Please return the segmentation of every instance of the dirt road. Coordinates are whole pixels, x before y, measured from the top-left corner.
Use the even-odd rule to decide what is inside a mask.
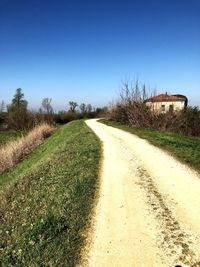
[[[88,258],[87,266],[92,267],[160,267],[164,266],[171,267],[177,265],[195,267],[200,266],[200,176],[161,150],[151,145],[146,141],[126,132],[99,123],[95,120],[88,120],[87,123],[103,142],[104,153],[104,157],[101,176],[100,195],[96,209],[96,214],[94,220],[94,228]]]

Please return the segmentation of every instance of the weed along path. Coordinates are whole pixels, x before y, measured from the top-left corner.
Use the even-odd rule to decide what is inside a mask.
[[[94,120],[88,120],[86,123],[99,137],[103,143],[103,159],[99,197],[94,218],[94,225],[88,257],[87,266],[92,267],[172,267],[178,265],[192,267],[200,266],[200,176],[162,150],[153,146],[146,141],[136,136],[118,129],[102,124]]]

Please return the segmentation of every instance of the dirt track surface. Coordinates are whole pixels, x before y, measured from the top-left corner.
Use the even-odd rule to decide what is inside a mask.
[[[87,267],[173,267],[178,264],[184,267],[200,267],[200,176],[185,166],[163,151],[151,145],[146,141],[124,131],[98,123],[96,120],[88,120],[86,123],[99,137],[103,143],[103,158],[100,191],[94,219],[94,228],[88,256]]]

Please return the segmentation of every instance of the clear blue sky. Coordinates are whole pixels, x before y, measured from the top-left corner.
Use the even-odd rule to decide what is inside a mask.
[[[187,95],[192,105],[200,105],[200,0],[134,0],[130,1],[122,0],[69,0],[0,0],[0,100],[5,100],[8,104],[11,100],[16,88],[21,87],[31,108],[39,107],[43,97],[52,97],[54,109],[63,109],[70,100],[89,103],[101,106],[115,99],[118,95],[121,79],[126,76],[138,78],[152,88],[156,87],[159,92],[180,93]]]

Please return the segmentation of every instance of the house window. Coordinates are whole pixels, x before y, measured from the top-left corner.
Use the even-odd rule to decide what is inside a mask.
[[[172,113],[174,112],[174,105],[170,105],[169,108],[169,112]]]
[[[166,111],[165,110],[165,105],[162,105],[161,108],[162,112]]]

